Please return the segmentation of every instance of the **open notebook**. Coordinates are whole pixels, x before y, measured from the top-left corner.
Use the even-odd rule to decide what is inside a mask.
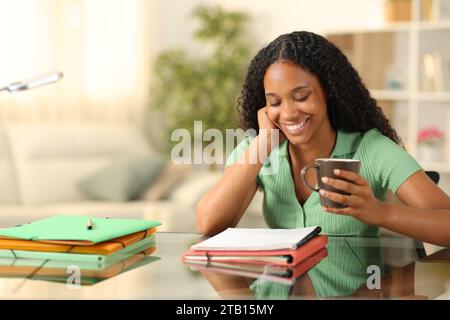
[[[268,264],[284,266],[295,266],[309,257],[327,245],[327,235],[319,235],[320,231],[320,227],[310,227],[312,228],[292,229],[236,229],[230,228],[219,234],[206,240],[192,246],[190,250],[184,252],[182,258],[185,263],[207,264],[216,263],[264,264]]]
[[[251,278],[257,278],[287,284],[292,284],[300,277],[316,265],[323,259],[327,257],[327,248],[323,248],[302,262],[294,266],[283,266],[268,263],[264,264],[232,263],[221,262],[221,261],[216,262],[213,260],[208,262],[204,261],[192,261],[186,262],[192,269],[200,272],[204,270],[207,271]]]
[[[253,264],[268,264],[286,266],[294,266],[300,263],[327,245],[328,236],[320,235],[313,238],[295,249],[262,250],[254,251],[245,250],[223,251],[217,251],[213,250],[209,251],[195,250],[189,250],[183,254],[182,260],[186,263],[204,263],[208,264],[215,263],[230,263]]]
[[[191,250],[214,251],[261,251],[272,250],[295,249],[314,237],[322,231],[318,225],[313,227],[290,229],[262,229],[240,228],[229,228],[222,232],[206,240],[191,246]]]

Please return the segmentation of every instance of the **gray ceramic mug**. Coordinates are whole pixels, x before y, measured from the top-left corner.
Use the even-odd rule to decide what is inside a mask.
[[[313,191],[317,192],[321,189],[346,195],[349,195],[349,193],[336,189],[322,182],[321,177],[327,177],[337,179],[346,180],[339,177],[334,174],[334,169],[338,169],[355,172],[359,174],[361,163],[359,160],[353,159],[341,159],[325,158],[315,159],[315,163],[316,164],[304,167],[301,172],[301,177],[304,184]],[[306,180],[305,174],[310,169],[315,169],[317,174],[318,188],[311,186]],[[321,205],[326,207],[339,208],[344,208],[347,206],[342,204],[332,201],[327,198],[320,196]]]

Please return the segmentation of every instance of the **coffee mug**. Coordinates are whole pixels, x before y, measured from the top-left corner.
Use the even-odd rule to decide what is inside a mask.
[[[301,178],[304,184],[313,191],[317,192],[321,189],[345,195],[349,195],[349,193],[339,190],[335,189],[327,184],[322,183],[322,177],[330,177],[328,178],[346,180],[342,178],[334,175],[334,169],[338,169],[342,170],[351,171],[359,174],[361,163],[359,160],[351,159],[341,159],[325,158],[315,159],[315,163],[316,164],[304,167],[301,172]],[[309,185],[306,179],[305,175],[308,169],[315,169],[317,174],[318,188],[315,188]],[[340,208],[344,208],[347,206],[342,204],[332,201],[326,197],[320,196],[321,205],[325,207]]]

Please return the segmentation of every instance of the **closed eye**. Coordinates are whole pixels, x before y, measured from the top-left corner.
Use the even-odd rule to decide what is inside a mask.
[[[295,97],[294,100],[298,102],[303,102],[307,100],[310,96],[310,94],[307,95],[303,97]]]
[[[294,95],[294,101],[299,102],[304,102],[310,97],[311,93],[308,93],[307,95],[300,97],[295,97]],[[281,101],[274,101],[269,103],[269,106],[274,107],[276,107],[280,105],[281,103]]]
[[[281,101],[274,101],[276,102],[271,102],[269,105],[272,107],[276,107],[280,105],[281,103]]]

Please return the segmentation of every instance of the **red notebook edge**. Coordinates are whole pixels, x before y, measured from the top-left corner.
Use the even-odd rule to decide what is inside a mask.
[[[189,250],[183,253],[182,258],[183,261],[190,260],[185,258],[188,256],[204,256],[210,259],[214,259],[214,256],[256,256],[254,257],[263,256],[291,256],[291,261],[287,263],[274,263],[276,264],[286,266],[295,266],[309,257],[327,245],[328,241],[328,237],[325,235],[317,235],[296,249],[278,250],[254,251],[213,251],[193,250]],[[264,264],[265,262],[253,260],[242,261],[238,259],[222,259],[221,262],[232,263],[257,263]]]
[[[293,272],[290,280],[294,280],[298,278],[307,272],[315,266],[321,261],[328,256],[328,252],[326,247],[323,247],[320,249],[311,256],[307,258],[303,261],[298,264],[298,265],[290,267],[290,268]]]
[[[325,235],[318,235],[307,242],[295,250],[294,249],[292,255],[293,261],[288,266],[294,266],[298,264],[314,254],[324,247],[328,244],[328,237]]]
[[[296,282],[298,278],[302,276],[324,259],[328,255],[326,247],[322,247],[321,249],[308,258],[297,265],[292,267],[288,266],[282,266],[280,267],[288,269],[293,273],[288,277],[279,276],[263,273],[254,272],[243,270],[235,270],[212,266],[202,265],[189,264],[193,270],[201,272],[202,270],[222,273],[231,275],[247,277],[254,278],[258,278],[285,284],[291,285]]]

